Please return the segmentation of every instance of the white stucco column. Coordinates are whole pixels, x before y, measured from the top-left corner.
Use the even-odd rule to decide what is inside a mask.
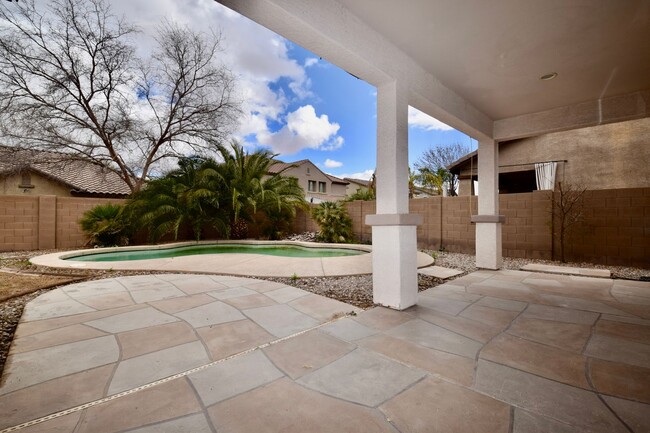
[[[499,269],[502,265],[502,242],[501,225],[504,221],[504,217],[499,215],[498,172],[498,143],[493,140],[480,140],[478,148],[478,215],[472,216],[472,221],[476,223],[476,267],[487,269]]]
[[[373,301],[378,304],[400,310],[405,309],[415,304],[417,300],[417,253],[416,226],[422,223],[422,216],[408,214],[408,90],[404,84],[395,81],[378,86],[377,97],[377,163],[376,176],[377,202],[376,215],[368,215],[365,223],[372,226],[373,259]]]

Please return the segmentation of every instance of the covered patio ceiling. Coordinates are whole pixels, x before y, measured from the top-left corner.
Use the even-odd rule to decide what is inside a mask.
[[[249,17],[378,87],[388,77],[409,77],[412,93],[409,104],[477,138],[483,134],[499,140],[650,116],[650,0],[551,0],[543,2],[528,0],[463,1],[449,0],[261,0],[252,1],[219,0],[223,4]],[[554,80],[544,81],[540,77],[553,72],[558,74]]]
[[[478,170],[480,179],[477,215],[470,216],[476,227],[476,266],[485,269],[499,269],[502,265],[502,243],[501,224],[506,220],[499,213],[498,168],[498,145],[500,141],[650,116],[650,0],[492,0],[409,0],[217,0],[377,87],[377,188],[376,215],[368,215],[365,222],[373,228],[373,302],[402,310],[417,302],[416,226],[422,223],[421,215],[410,214],[407,191],[408,155],[408,105],[412,106],[478,140]],[[540,78],[546,74],[558,75],[549,81]],[[607,146],[606,140],[592,145]]]

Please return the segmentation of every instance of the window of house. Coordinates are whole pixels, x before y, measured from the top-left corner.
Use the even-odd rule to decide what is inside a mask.
[[[18,186],[21,188],[33,188],[33,186],[31,182],[31,174],[28,172],[23,172],[21,175],[21,184]]]
[[[313,192],[317,191],[316,190],[316,181],[309,180],[308,183],[308,191]]]
[[[307,167],[306,169],[306,173],[309,174],[310,174],[310,167]]]
[[[326,183],[324,182],[319,182],[319,190],[317,190],[321,193],[325,193],[326,191]]]

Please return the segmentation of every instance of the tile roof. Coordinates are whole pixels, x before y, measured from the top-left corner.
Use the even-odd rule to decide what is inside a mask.
[[[334,183],[348,185],[349,183],[349,182],[345,180],[329,174],[325,173],[326,176]]]
[[[348,179],[347,177],[343,179],[347,181],[350,183],[354,183],[365,187],[369,187],[370,185],[370,181],[361,179],[349,178]]]
[[[27,150],[16,150],[5,147],[0,147],[0,173],[12,173],[31,170],[71,188],[71,193],[82,194],[91,194],[117,196],[127,196],[131,194],[131,190],[125,182],[114,172],[87,160],[79,159],[70,160],[65,153]]]
[[[307,159],[287,163],[282,161],[278,161],[269,167],[268,172],[270,174],[277,174],[283,171],[292,166],[299,166],[310,161]]]
[[[310,163],[319,170],[334,183],[347,185],[350,182],[337,177],[323,172],[312,162],[308,159],[304,159],[298,161],[292,162],[288,162],[278,161],[274,164],[269,167],[268,172],[270,174],[277,174],[282,172],[290,167],[295,166],[300,166],[308,162]]]

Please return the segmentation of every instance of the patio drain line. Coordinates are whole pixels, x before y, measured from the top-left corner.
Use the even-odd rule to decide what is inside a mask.
[[[260,345],[207,364],[184,371],[125,391],[80,405],[42,417],[14,426],[1,430],[0,433],[8,433],[58,418],[73,413],[141,391],[197,372],[218,364],[288,340],[320,328],[348,316],[357,314],[351,313],[347,313],[311,328]]]

